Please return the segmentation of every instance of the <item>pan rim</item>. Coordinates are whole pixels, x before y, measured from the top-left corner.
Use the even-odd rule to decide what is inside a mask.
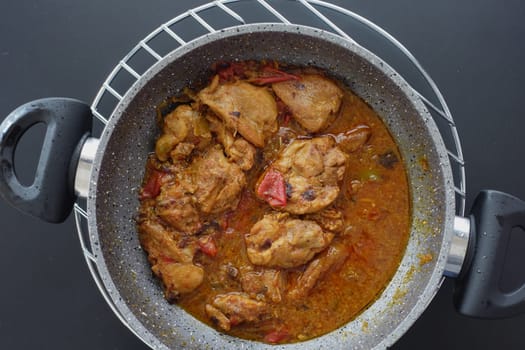
[[[100,166],[109,140],[115,127],[129,104],[148,82],[174,60],[196,48],[214,40],[254,32],[274,31],[295,33],[312,36],[329,41],[336,45],[341,46],[366,60],[377,69],[392,79],[396,85],[410,100],[422,118],[426,118],[432,141],[438,151],[444,180],[451,185],[444,188],[446,207],[443,237],[442,243],[438,259],[433,270],[432,276],[425,290],[420,294],[422,302],[418,303],[398,326],[378,344],[375,348],[385,348],[395,342],[415,321],[431,301],[440,286],[452,235],[453,220],[455,211],[454,192],[451,168],[444,144],[438,129],[423,103],[413,92],[403,78],[398,74],[392,75],[395,70],[365,48],[336,35],[316,28],[293,24],[269,23],[241,25],[229,28],[197,38],[173,51],[154,65],[129,89],[113,112],[109,121],[101,136],[91,176],[87,204],[89,237],[97,260],[96,264],[103,282],[117,308],[132,325],[134,331],[149,347],[162,348],[168,348],[142,324],[124,302],[119,302],[120,295],[112,279],[103,257],[104,256],[99,244],[99,234],[96,214],[97,182]],[[313,341],[298,343],[302,346],[308,343],[315,347],[319,346]],[[248,346],[253,347],[253,342],[247,342]],[[240,339],[233,338],[237,341],[244,342]]]

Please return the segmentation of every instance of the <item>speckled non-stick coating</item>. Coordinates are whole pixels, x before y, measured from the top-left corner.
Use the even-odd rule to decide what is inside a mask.
[[[197,85],[209,78],[209,65],[218,60],[272,59],[298,65],[312,65],[323,68],[345,83],[373,107],[382,118],[397,141],[408,172],[412,201],[413,219],[408,247],[397,273],[381,295],[358,317],[343,327],[327,335],[298,344],[278,345],[273,348],[330,349],[359,349],[384,348],[396,341],[425,309],[439,287],[449,247],[454,213],[454,190],[448,157],[438,131],[425,107],[400,76],[382,61],[364,49],[332,34],[310,28],[281,24],[260,24],[237,27],[200,38],[178,49],[156,65],[129,91],[113,115],[102,136],[91,178],[88,207],[90,237],[102,279],[118,309],[137,334],[149,345],[156,348],[252,349],[267,348],[267,344],[247,341],[222,334],[201,323],[175,305],[169,305],[164,298],[158,281],[153,277],[144,252],[140,247],[134,220],[138,206],[137,192],[143,177],[145,161],[159,132],[155,122],[155,108],[161,101],[180,92],[183,87]],[[423,254],[431,254],[433,260],[423,265],[420,259]],[[430,170],[424,171],[422,158],[428,161]]]

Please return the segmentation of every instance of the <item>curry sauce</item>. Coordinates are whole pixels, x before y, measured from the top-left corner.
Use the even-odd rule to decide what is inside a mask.
[[[298,342],[322,335],[348,323],[376,299],[397,270],[408,240],[410,216],[409,192],[406,173],[396,144],[378,115],[359,97],[319,69],[290,67],[273,62],[216,63],[209,85],[199,91],[190,92],[161,117],[162,133],[148,162],[144,182],[140,192],[141,204],[138,222],[141,243],[169,301],[176,303],[201,321],[221,331],[238,337],[270,343]],[[260,109],[254,118],[250,113],[253,108]]]

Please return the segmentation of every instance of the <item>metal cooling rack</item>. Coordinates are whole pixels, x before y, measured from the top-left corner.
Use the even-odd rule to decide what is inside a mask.
[[[464,217],[466,196],[465,166],[458,133],[450,111],[441,93],[433,80],[407,48],[386,31],[369,20],[347,9],[324,1],[312,0],[279,1],[275,0],[216,0],[186,11],[160,26],[138,43],[117,65],[111,72],[98,92],[91,106],[92,112],[98,122],[100,131],[107,124],[113,112],[125,95],[147,70],[175,49],[203,35],[234,26],[255,23],[281,23],[306,25],[331,32],[366,48],[393,66],[407,81],[414,91],[427,106],[440,130],[447,148],[453,172],[456,200],[456,214]],[[95,257],[89,248],[87,228],[87,214],[84,201],[78,200],[74,207],[74,215],[82,249],[89,269],[100,291],[110,307],[120,320],[136,335],[144,341],[129,325],[124,316],[118,311],[108,294],[99,276]],[[399,66],[394,65],[386,56],[394,57]],[[406,69],[413,74],[404,74]],[[391,55],[393,47],[395,54]]]

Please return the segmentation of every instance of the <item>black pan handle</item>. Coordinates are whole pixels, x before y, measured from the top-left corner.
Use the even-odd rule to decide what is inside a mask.
[[[521,232],[525,226],[525,202],[511,195],[499,191],[488,190],[480,192],[476,199],[471,210],[471,236],[475,237],[473,247],[474,251],[469,266],[465,266],[456,284],[454,296],[454,301],[457,311],[464,315],[481,318],[502,318],[516,315],[525,312],[525,280],[516,290],[503,292],[501,286],[503,269],[508,253],[509,244],[512,230],[519,227]],[[515,267],[519,269],[525,269],[524,265]],[[523,249],[525,257],[525,247]]]
[[[81,147],[91,130],[92,124],[92,117],[89,106],[78,100],[63,98],[47,98],[30,102],[19,107],[10,114],[0,125],[0,195],[10,204],[24,212],[49,222],[61,222],[65,220],[71,211],[75,200],[74,187],[74,178]],[[29,186],[21,185],[14,168],[14,156],[17,145],[22,135],[29,129],[37,123],[43,123],[47,126],[33,184]]]

